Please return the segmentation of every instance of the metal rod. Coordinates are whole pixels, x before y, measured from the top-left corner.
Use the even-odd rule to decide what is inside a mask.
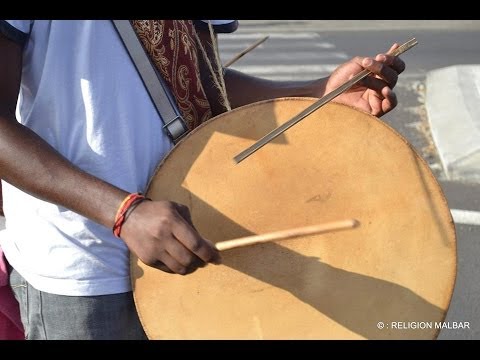
[[[233,63],[237,61],[246,54],[254,49],[264,42],[269,38],[269,36],[265,36],[265,37],[259,40],[235,56],[224,64],[223,67],[228,67],[232,65]]]
[[[287,130],[324,105],[347,90],[367,76],[371,74],[371,71],[365,69],[351,79],[324,96],[291,119],[267,134],[245,150],[234,157],[235,163],[239,163],[252,154]],[[390,55],[397,56],[405,52],[417,44],[419,42],[414,38],[411,39],[390,53]]]

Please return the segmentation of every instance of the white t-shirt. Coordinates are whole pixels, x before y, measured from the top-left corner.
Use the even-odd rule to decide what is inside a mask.
[[[17,112],[18,121],[33,130],[79,168],[129,192],[143,192],[158,163],[173,146],[162,130],[162,123],[119,37],[110,21],[98,20],[56,20],[9,20],[0,22],[0,31],[14,40],[25,41],[21,87]],[[6,230],[1,233],[0,244],[9,262],[31,285],[39,290],[62,295],[87,296],[119,293],[131,290],[127,247],[123,241],[113,236],[112,230],[91,221],[68,209],[37,199],[3,181],[4,210],[6,217]]]

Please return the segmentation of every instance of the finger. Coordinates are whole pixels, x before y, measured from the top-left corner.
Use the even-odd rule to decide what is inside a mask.
[[[370,113],[374,116],[375,116],[379,117],[383,115],[382,101],[384,100],[382,95],[378,93],[374,92],[370,92],[367,96],[367,100],[370,106]]]
[[[377,78],[374,76],[368,76],[362,80],[361,84],[366,87],[373,90],[379,94],[381,94],[383,89],[389,85],[386,82],[381,79]]]
[[[398,79],[398,75],[396,71],[380,62],[368,57],[362,59],[361,65],[376,75],[377,75],[383,79],[392,87],[394,87]]]
[[[390,54],[396,49],[401,46],[397,43],[394,43],[387,52],[389,54]]]
[[[405,63],[397,56],[398,57],[393,57],[394,60],[392,61],[391,66],[396,70],[398,74],[402,73],[405,69],[406,67]],[[390,58],[391,56],[390,54],[395,50],[401,46],[397,43],[394,43],[388,51],[387,54]]]
[[[160,261],[156,261],[153,265],[149,265],[164,272],[172,274],[176,274],[176,272],[172,271],[169,267],[162,262]],[[199,268],[203,268],[206,264],[207,263],[203,263],[203,265],[196,267],[187,268],[184,274],[180,274],[182,275],[186,275],[189,274],[193,272]]]
[[[190,251],[201,259],[206,262],[218,264],[221,263],[221,260],[219,252],[211,242],[201,237],[199,233],[191,226],[187,223],[188,222],[179,215],[172,225],[172,234]]]
[[[396,94],[393,90],[388,87],[385,87],[381,92],[384,98],[382,102],[382,109],[383,113],[386,113],[390,111],[397,106],[398,102]]]
[[[192,220],[190,211],[188,207],[184,205],[176,203],[174,203],[174,205],[180,215],[194,228],[196,228],[195,227]]]
[[[166,250],[162,250],[156,254],[156,260],[149,262],[145,262],[148,266],[170,273],[186,273],[186,267],[181,264],[174,259]]]
[[[205,262],[192,252],[188,249],[177,239],[173,239],[165,243],[165,249],[176,261],[182,265],[187,268],[197,268],[205,265]]]
[[[397,99],[396,95],[389,87],[385,87],[381,92],[369,92],[367,99],[371,107],[371,114],[375,116],[379,117],[392,110],[397,104]]]
[[[384,86],[380,91],[370,90],[371,91],[366,91],[363,97],[365,101],[367,101],[370,107],[370,113],[375,116],[379,117],[392,110],[397,104],[397,99],[396,95],[388,86]]]
[[[191,252],[180,242],[176,243],[180,245],[174,248],[170,249],[170,253],[181,263],[187,266],[198,268],[199,267],[203,267],[207,264],[203,260]],[[176,203],[173,203],[175,206],[178,212],[187,222],[192,228],[196,230],[192,220],[191,213],[188,207],[184,205]]]
[[[378,54],[375,58],[375,60],[383,63],[388,66],[394,70],[399,74],[403,72],[404,71],[406,66],[404,61],[398,57],[386,54]]]
[[[157,260],[154,264],[150,265],[151,266],[162,271],[172,274],[174,274],[175,273],[162,262]]]
[[[161,254],[161,259],[156,261],[152,266],[169,273],[173,273],[181,275],[186,275],[194,271],[197,268],[192,268],[185,266],[179,262],[167,251],[163,251],[162,256]]]

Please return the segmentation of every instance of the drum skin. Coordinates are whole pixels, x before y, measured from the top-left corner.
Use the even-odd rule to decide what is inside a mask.
[[[189,206],[196,229],[212,242],[355,217],[361,224],[358,228],[331,233],[250,246],[222,252],[223,264],[208,265],[187,276],[173,275],[147,266],[131,255],[131,272],[135,301],[140,319],[149,339],[435,339],[440,331],[438,326],[445,318],[454,288],[456,269],[456,244],[454,224],[442,190],[427,165],[406,140],[376,117],[340,104],[330,103],[315,112],[237,165],[233,157],[270,131],[291,118],[316,100],[308,98],[282,98],[248,105],[216,117],[196,129],[177,145],[159,166],[150,183],[147,195],[154,200],[168,199]]]

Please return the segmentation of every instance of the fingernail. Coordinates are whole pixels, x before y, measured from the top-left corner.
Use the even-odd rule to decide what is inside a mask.
[[[380,55],[377,55],[376,59],[378,60],[376,61],[380,61],[382,62],[386,61],[386,56],[382,54],[378,54]]]
[[[372,65],[373,64],[373,60],[370,58],[365,58],[362,63],[363,63],[363,66],[367,67]]]

